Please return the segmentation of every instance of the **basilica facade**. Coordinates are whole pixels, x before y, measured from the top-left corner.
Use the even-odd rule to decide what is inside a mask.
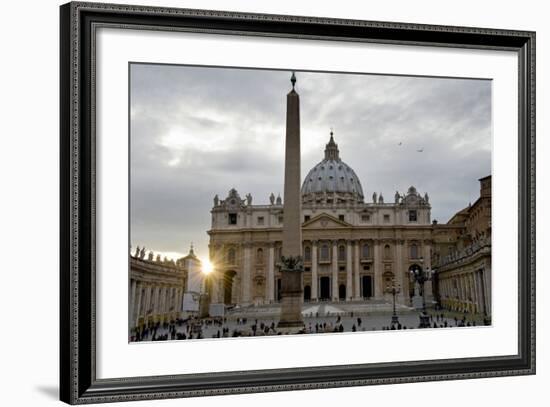
[[[338,147],[331,132],[322,160],[311,169],[303,181],[301,189],[302,207],[302,254],[304,267],[303,292],[305,302],[328,301],[392,301],[392,287],[397,290],[397,303],[409,305],[414,289],[409,270],[414,267],[431,269],[432,235],[431,209],[428,193],[420,194],[413,185],[404,193],[397,192],[387,202],[381,194],[372,194],[371,200],[366,201],[360,179],[352,168],[341,159]],[[209,254],[215,270],[208,284],[212,301],[225,304],[256,305],[278,302],[281,297],[281,278],[278,266],[281,256],[284,215],[282,199],[271,194],[268,204],[252,204],[253,198],[249,193],[243,199],[237,190],[231,189],[224,199],[215,196],[209,235]],[[425,288],[428,301],[433,297],[431,283],[427,282]]]

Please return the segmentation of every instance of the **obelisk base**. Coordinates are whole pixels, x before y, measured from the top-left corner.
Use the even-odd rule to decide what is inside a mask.
[[[281,315],[280,320],[277,326],[277,331],[285,333],[297,333],[304,328],[304,323],[302,315],[303,291],[302,277],[303,271],[294,269],[290,270],[284,268],[281,272],[281,280],[282,284],[281,291],[281,300],[282,304],[281,309]]]

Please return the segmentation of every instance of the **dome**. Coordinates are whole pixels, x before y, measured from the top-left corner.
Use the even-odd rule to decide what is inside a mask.
[[[304,180],[302,185],[301,192],[303,197],[313,194],[336,193],[345,197],[355,197],[356,200],[363,201],[363,191],[360,181],[355,172],[352,168],[340,159],[339,154],[338,145],[334,142],[333,133],[332,131],[330,140],[325,149],[325,158],[311,169]]]

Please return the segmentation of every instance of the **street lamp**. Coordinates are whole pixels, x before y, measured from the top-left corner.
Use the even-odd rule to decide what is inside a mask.
[[[399,324],[398,316],[396,312],[396,296],[400,291],[400,287],[395,285],[395,279],[392,279],[392,287],[390,292],[392,293],[393,301],[393,310],[391,322],[392,327]]]
[[[417,282],[420,286],[422,298],[422,311],[420,317],[420,328],[426,328],[430,327],[430,319],[426,311],[425,291],[424,286],[425,282],[431,280],[432,276],[431,270],[428,266],[424,271],[420,265],[415,264],[409,269],[411,276],[415,282]],[[423,257],[420,258],[420,263],[423,263]]]

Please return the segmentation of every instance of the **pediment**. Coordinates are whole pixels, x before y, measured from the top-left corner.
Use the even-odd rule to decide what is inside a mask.
[[[322,213],[303,223],[302,226],[305,229],[323,229],[344,228],[348,228],[352,226],[352,225],[344,221],[342,221],[326,213]]]

